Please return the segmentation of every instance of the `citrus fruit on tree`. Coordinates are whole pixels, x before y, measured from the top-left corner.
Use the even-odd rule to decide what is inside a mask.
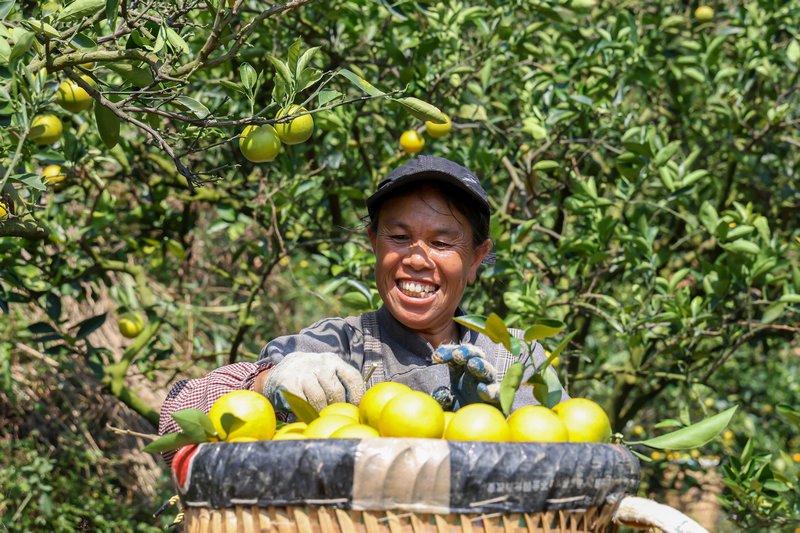
[[[417,438],[441,438],[444,431],[444,412],[439,403],[430,395],[420,391],[411,391],[398,394],[387,403],[381,412],[378,427],[381,436],[386,437]]]
[[[563,421],[551,410],[543,406],[525,406],[511,413],[508,419],[508,424],[510,431],[510,440],[518,442],[569,442],[569,437],[567,429]]]
[[[311,114],[306,114],[293,119],[287,122],[276,123],[274,127],[280,139],[284,144],[291,145],[299,144],[305,142],[311,137],[314,127],[314,122]],[[300,106],[294,105],[285,110],[281,110],[276,116],[277,119],[293,115],[307,112],[307,110]]]
[[[248,160],[254,163],[270,162],[273,161],[279,152],[281,144],[280,140],[275,130],[271,125],[266,124],[261,126],[251,125],[244,128],[240,135],[239,142],[240,150],[243,156]]]
[[[506,419],[500,410],[488,404],[470,404],[456,411],[444,434],[444,438],[448,440],[471,441],[485,441],[504,442],[510,440],[510,430]]]
[[[354,439],[375,438],[380,436],[379,432],[373,427],[363,424],[350,424],[352,425],[345,426],[337,430],[329,436],[332,438],[347,438]]]
[[[36,116],[31,122],[32,132],[31,137],[38,145],[48,145],[57,142],[60,138],[63,132],[63,124],[57,116],[50,114]]]
[[[394,382],[381,382],[368,389],[363,396],[359,405],[359,418],[360,422],[371,426],[377,429],[381,412],[387,402],[391,400],[397,394],[411,391],[410,387],[400,383]]]
[[[57,103],[66,110],[76,113],[87,109],[91,107],[93,100],[87,91],[70,78],[60,83],[57,91],[56,98]],[[94,86],[94,82],[87,74],[80,77],[90,85]]]
[[[7,208],[6,205],[1,202],[0,203],[0,222],[7,220],[9,216],[9,213]]]
[[[42,177],[44,182],[50,184],[57,184],[62,182],[66,178],[66,174],[62,172],[62,168],[58,165],[48,165],[43,169],[42,173]]]
[[[430,121],[425,122],[427,132],[430,137],[435,138],[441,138],[447,136],[451,130],[452,126],[451,120],[449,116],[446,117],[446,122],[441,124]]]
[[[701,5],[695,9],[694,15],[697,20],[701,22],[705,22],[713,19],[714,15],[714,9],[707,5]]]
[[[328,438],[337,430],[341,428],[355,423],[352,417],[334,414],[317,418],[310,422],[304,433],[304,437],[310,439],[321,439]]]
[[[359,408],[355,405],[345,402],[337,402],[324,407],[319,413],[319,417],[333,415],[333,414],[351,417],[357,422],[359,421]]]
[[[143,331],[145,324],[144,320],[140,314],[136,313],[126,313],[119,318],[118,325],[119,331],[125,338],[135,338]]]
[[[611,433],[610,422],[606,413],[597,403],[585,398],[572,398],[554,406],[553,410],[566,425],[570,442],[606,442],[610,439]]]
[[[401,134],[400,141],[401,150],[408,154],[414,154],[419,153],[423,148],[426,143],[416,130],[406,130]]]
[[[225,394],[215,401],[208,414],[219,438],[228,442],[248,442],[271,439],[275,433],[276,423],[276,418],[274,410],[268,399],[263,395],[251,390],[236,390]]]

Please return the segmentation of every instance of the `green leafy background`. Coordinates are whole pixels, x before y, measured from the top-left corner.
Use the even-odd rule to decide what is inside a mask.
[[[495,314],[522,330],[543,319],[564,321],[565,332],[542,341],[552,351],[567,334],[575,335],[559,355],[558,372],[571,394],[598,400],[627,440],[643,440],[740,405],[728,433],[686,456],[644,464],[642,493],[663,499],[667,470],[719,472],[724,486],[722,520],[750,527],[784,527],[798,519],[797,436],[800,276],[798,91],[800,2],[788,1],[713,2],[714,18],[706,23],[694,19],[695,2],[459,1],[305,1],[267,6],[254,0],[153,3],[141,19],[142,4],[80,0],[70,4],[0,1],[0,189],[12,216],[0,224],[0,444],[4,461],[0,521],[8,530],[69,529],[85,523],[99,529],[159,528],[175,515],[150,516],[173,491],[160,460],[141,452],[170,383],[234,361],[254,360],[265,342],[324,317],[356,313],[380,305],[371,276],[373,261],[364,230],[365,198],[387,170],[408,159],[397,144],[402,131],[418,127],[427,141],[423,151],[463,162],[481,176],[493,203],[492,233],[498,263],[484,269],[463,303],[471,314]],[[292,102],[311,110],[317,127],[309,143],[285,147],[273,163],[253,166],[239,154],[236,137],[245,124],[272,122],[279,109]],[[120,141],[111,149],[114,118],[102,112],[67,113],[53,102],[59,81],[89,72],[98,84],[92,97],[119,110]],[[64,123],[65,136],[57,146],[39,147],[31,139],[31,119],[41,113],[56,113]],[[452,116],[453,131],[443,140],[426,137],[421,119],[435,112],[414,99]],[[147,315],[147,329],[133,341],[119,336],[115,320],[129,310]],[[56,186],[41,182],[41,169],[53,163],[64,167],[68,179]]]

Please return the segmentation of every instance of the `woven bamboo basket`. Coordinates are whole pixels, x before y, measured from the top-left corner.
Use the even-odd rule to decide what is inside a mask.
[[[280,533],[421,532],[595,532],[616,530],[612,520],[621,499],[636,492],[639,480],[638,461],[622,446],[596,444],[567,444],[452,442],[424,439],[304,440],[245,443],[217,443],[200,445],[188,461],[187,477],[178,486],[184,510],[184,530],[188,533],[211,533],[275,531]]]

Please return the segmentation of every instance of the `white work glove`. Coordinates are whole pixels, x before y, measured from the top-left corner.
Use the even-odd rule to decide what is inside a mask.
[[[364,381],[359,371],[344,361],[335,353],[316,353],[294,352],[282,359],[269,373],[263,392],[276,408],[288,411],[289,407],[281,393],[282,388],[306,400],[318,411],[334,402],[346,402],[358,405],[365,391]]]
[[[441,346],[433,353],[432,361],[437,364],[447,364],[457,372],[451,376],[452,380],[450,391],[436,389],[433,395],[446,409],[456,409],[472,403],[487,403],[499,406],[499,390],[500,384],[497,380],[497,372],[493,365],[489,363],[484,352],[477,346],[470,344],[447,344]]]

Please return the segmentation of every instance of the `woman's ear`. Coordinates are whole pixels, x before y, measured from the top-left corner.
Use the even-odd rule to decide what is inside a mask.
[[[488,239],[475,249],[475,250],[468,275],[468,282],[472,283],[476,280],[478,268],[482,262],[491,250],[493,243],[491,239]]]

